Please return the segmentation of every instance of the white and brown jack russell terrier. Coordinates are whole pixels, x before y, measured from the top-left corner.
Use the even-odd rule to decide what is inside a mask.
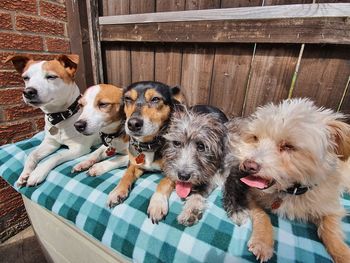
[[[71,54],[69,55],[59,55],[54,60],[46,61],[35,61],[28,57],[23,55],[18,55],[7,57],[6,62],[11,61],[16,69],[22,76],[25,83],[25,87],[23,91],[23,99],[27,104],[41,109],[45,114],[45,137],[41,144],[33,151],[29,154],[25,163],[24,168],[17,182],[17,186],[34,186],[44,181],[50,171],[58,165],[64,162],[75,159],[89,152],[92,145],[99,143],[98,133],[90,136],[84,136],[75,129],[74,125],[81,113],[78,102],[80,98],[80,91],[74,80],[74,78],[79,60],[79,56]],[[40,163],[39,161],[56,151],[62,145],[67,145],[68,149],[62,151]]]
[[[100,84],[88,88],[82,97],[79,101],[80,106],[83,110],[78,120],[74,125],[77,130],[81,133],[88,136],[99,132],[103,145],[91,154],[88,159],[78,164],[73,168],[73,172],[77,172],[88,169],[88,175],[92,176],[96,176],[128,164],[129,159],[127,153],[128,141],[129,139],[125,132],[124,126],[125,120],[125,116],[122,103],[123,89],[112,85],[104,84]],[[113,156],[116,152],[123,155],[106,160],[109,156]]]

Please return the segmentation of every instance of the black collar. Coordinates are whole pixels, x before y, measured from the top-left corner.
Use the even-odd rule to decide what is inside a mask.
[[[155,152],[159,149],[164,145],[164,138],[161,136],[156,136],[153,141],[149,142],[140,142],[131,137],[130,142],[130,143],[139,153],[144,152]]]
[[[78,112],[80,108],[78,102],[81,97],[81,95],[79,95],[73,103],[73,104],[70,105],[66,111],[54,113],[50,113],[46,114],[48,117],[48,121],[53,125],[55,125],[64,120],[69,118]]]
[[[121,124],[120,127],[117,132],[111,134],[107,134],[102,132],[99,133],[101,139],[104,145],[108,147],[109,145],[112,141],[114,139],[121,136],[124,132],[123,126],[125,125],[123,124]]]
[[[291,187],[290,187],[283,191],[282,192],[293,195],[301,195],[307,192],[307,191],[312,189],[312,186],[307,186],[303,185],[303,187],[300,183],[296,183]]]

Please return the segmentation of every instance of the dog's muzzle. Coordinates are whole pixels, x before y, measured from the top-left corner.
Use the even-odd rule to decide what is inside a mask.
[[[143,125],[143,120],[137,117],[133,117],[129,119],[127,123],[128,129],[132,132],[138,132],[142,129]]]
[[[76,122],[75,121],[74,126],[75,128],[78,132],[83,133],[85,130],[87,126],[87,122],[83,120],[80,120]]]

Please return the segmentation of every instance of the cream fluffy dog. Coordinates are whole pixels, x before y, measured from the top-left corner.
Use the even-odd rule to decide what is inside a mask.
[[[345,117],[340,113],[336,113],[329,109],[317,108],[314,103],[306,99],[283,100],[279,105],[270,104],[260,108],[248,119],[239,121],[235,120],[228,125],[230,130],[230,148],[226,157],[227,168],[230,172],[224,190],[224,206],[233,220],[241,220],[244,213],[249,211],[253,225],[253,231],[248,246],[250,251],[261,261],[266,261],[272,257],[274,240],[271,222],[269,217],[263,209],[267,209],[281,216],[314,223],[317,227],[318,235],[335,262],[350,262],[350,250],[344,241],[340,223],[345,211],[339,199],[345,186],[349,186],[349,164],[345,162],[350,154],[350,126],[342,121]],[[247,203],[231,191],[236,188],[237,178],[250,189],[246,191]]]

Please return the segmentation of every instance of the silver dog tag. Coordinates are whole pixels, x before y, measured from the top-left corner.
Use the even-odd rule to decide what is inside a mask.
[[[58,132],[58,128],[54,126],[53,126],[49,129],[49,133],[52,135],[56,135]]]

